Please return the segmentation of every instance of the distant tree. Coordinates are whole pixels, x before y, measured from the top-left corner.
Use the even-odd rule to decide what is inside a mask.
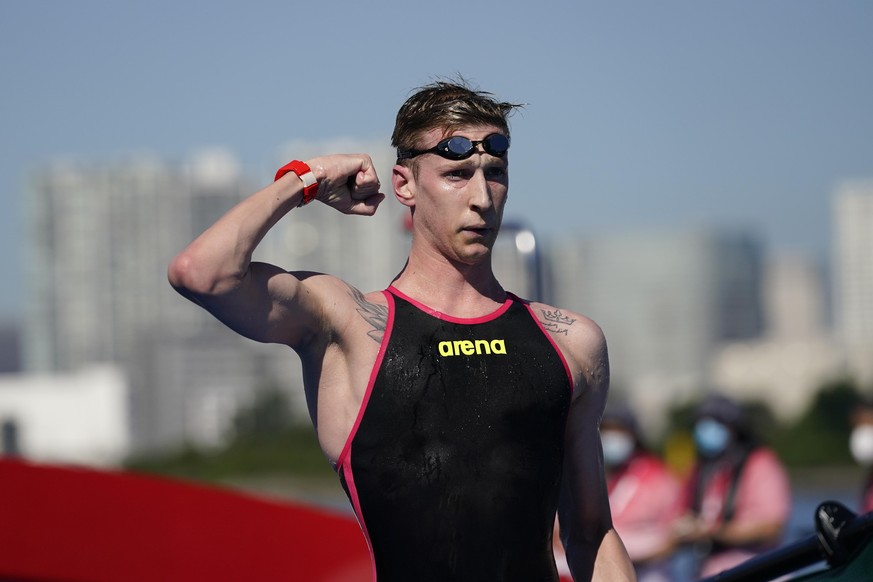
[[[775,443],[778,452],[789,465],[836,465],[852,463],[848,447],[848,441],[850,432],[849,417],[851,411],[860,398],[859,387],[854,379],[847,377],[827,382],[822,386],[805,412],[797,421],[786,427],[779,433]]]
[[[287,395],[277,387],[269,385],[257,390],[255,398],[250,405],[239,410],[233,420],[234,434],[231,440],[245,442],[275,438],[287,432],[293,423],[290,404]]]
[[[254,475],[300,475],[336,478],[320,448],[313,429],[295,423],[287,395],[276,386],[266,385],[256,391],[256,396],[250,404],[240,409],[233,420],[233,431],[224,448],[206,451],[187,445],[175,451],[131,459],[126,466],[130,469],[211,481]]]
[[[690,433],[694,419],[694,412],[698,404],[698,400],[691,400],[680,402],[673,405],[668,412],[668,432],[673,433],[686,432]]]

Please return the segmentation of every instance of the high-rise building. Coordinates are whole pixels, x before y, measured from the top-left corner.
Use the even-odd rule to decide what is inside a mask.
[[[30,182],[27,272],[28,289],[24,349],[25,369],[30,372],[75,372],[96,364],[113,364],[122,369],[129,385],[133,448],[183,439],[185,427],[153,435],[158,424],[147,413],[158,405],[145,405],[167,393],[195,389],[176,378],[159,387],[140,382],[149,376],[133,372],[144,368],[145,355],[152,353],[145,339],[160,343],[171,337],[185,337],[209,332],[220,333],[221,326],[180,298],[167,283],[166,271],[170,258],[193,239],[198,232],[238,201],[250,187],[243,182],[236,160],[225,152],[204,153],[186,164],[170,164],[146,156],[105,164],[62,162],[51,163],[37,171]]]
[[[27,271],[28,290],[24,348],[25,368],[30,371],[72,371],[96,362],[120,362],[129,359],[135,336],[148,328],[188,329],[203,326],[204,318],[186,308],[166,282],[166,269],[170,257],[192,240],[199,228],[239,200],[246,187],[235,170],[226,170],[222,181],[200,174],[202,159],[187,167],[170,165],[152,159],[142,158],[111,164],[54,163],[37,172],[30,186]]]
[[[834,253],[835,315],[837,335],[850,355],[854,372],[867,381],[873,378],[873,181],[844,183],[836,192],[834,198],[834,234],[835,238]]]
[[[765,335],[770,339],[785,340],[799,340],[824,337],[828,331],[828,309],[823,270],[820,265],[803,256],[786,254],[770,258],[765,265],[764,288]]]
[[[0,320],[0,374],[17,373],[21,371],[21,325],[17,322],[8,322]]]
[[[715,386],[739,399],[765,402],[776,417],[787,421],[794,420],[804,412],[821,386],[839,375],[844,367],[844,356],[834,343],[827,327],[826,302],[822,272],[818,265],[802,255],[782,255],[769,257],[765,264],[763,301],[764,306],[765,334],[760,338],[748,338],[723,344],[716,351],[712,373],[712,381]]]
[[[574,240],[564,240],[550,246],[554,303],[590,317],[601,326],[607,338],[614,392],[646,410],[661,411],[683,398],[690,398],[709,387],[709,368],[713,349],[722,341],[760,336],[763,326],[761,303],[761,249],[756,240],[746,234],[688,230],[684,231],[619,233]],[[657,425],[656,415],[647,415],[652,425]]]
[[[492,267],[497,278],[505,289],[525,299],[547,302],[549,301],[545,278],[546,267],[540,242],[532,229],[524,223],[510,219],[504,219],[500,233],[492,252]]]
[[[844,184],[838,191],[834,199],[834,211],[835,227],[836,311],[837,329],[842,340],[851,344],[873,342],[873,181]]]

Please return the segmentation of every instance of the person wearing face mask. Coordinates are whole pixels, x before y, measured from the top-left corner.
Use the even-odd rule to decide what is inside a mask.
[[[860,512],[865,513],[873,511],[873,402],[868,402],[859,403],[853,411],[851,417],[852,430],[850,435],[849,446],[852,456],[857,463],[868,471],[862,490],[860,504]]]
[[[662,460],[643,444],[637,420],[632,410],[624,405],[608,408],[601,421],[601,436],[610,508],[615,529],[623,541],[636,570],[639,582],[658,582],[670,580],[668,558],[672,550],[671,527],[679,512],[681,485]]]
[[[692,546],[699,561],[698,576],[710,576],[736,565],[778,544],[790,514],[791,494],[789,479],[784,466],[772,450],[758,443],[752,434],[746,414],[738,403],[720,394],[711,394],[696,409],[693,432],[697,461],[686,483],[683,501],[684,515],[674,524],[675,543]]]

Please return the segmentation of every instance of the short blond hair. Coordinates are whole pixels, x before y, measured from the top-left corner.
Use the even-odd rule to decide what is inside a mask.
[[[457,81],[438,81],[419,88],[408,98],[398,111],[391,143],[399,151],[415,150],[420,148],[419,141],[424,134],[436,128],[443,129],[444,135],[463,126],[492,125],[497,127],[509,137],[509,127],[508,118],[512,112],[523,105],[498,101],[491,93],[471,88],[464,79]],[[397,163],[406,163],[405,159]]]

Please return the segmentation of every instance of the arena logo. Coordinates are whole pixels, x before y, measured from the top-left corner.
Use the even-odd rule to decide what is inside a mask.
[[[505,343],[504,339],[485,340],[481,338],[476,340],[463,340],[443,341],[439,342],[438,347],[440,355],[445,356],[473,355],[492,354],[503,355],[507,354]]]

